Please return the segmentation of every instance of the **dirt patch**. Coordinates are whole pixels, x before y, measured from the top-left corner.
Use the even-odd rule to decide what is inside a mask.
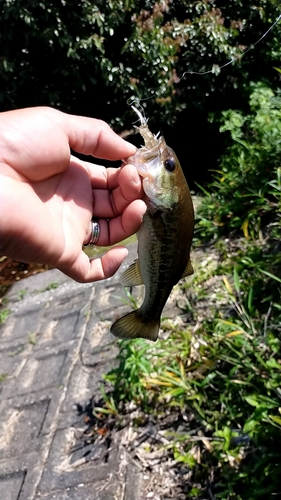
[[[30,264],[14,261],[7,257],[0,257],[0,298],[4,295],[7,290],[7,288],[15,282],[42,272],[44,272],[50,268],[46,265],[36,264]]]

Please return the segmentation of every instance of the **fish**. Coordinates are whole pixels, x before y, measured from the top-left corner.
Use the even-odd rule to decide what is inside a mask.
[[[145,284],[145,294],[142,306],[116,320],[112,325],[110,330],[113,335],[120,339],[130,339],[141,338],[156,341],[159,333],[162,311],[174,286],[183,278],[194,273],[190,259],[190,253],[194,228],[194,208],[188,185],[178,159],[174,151],[167,145],[163,136],[155,135],[148,129],[147,120],[138,109],[132,106],[133,110],[137,113],[141,123],[137,128],[144,140],[145,145],[138,149],[135,155],[124,160],[125,163],[133,164],[142,178],[144,197],[147,209],[137,235],[138,241],[138,259],[125,270],[121,277],[120,282],[124,287],[130,287]]]

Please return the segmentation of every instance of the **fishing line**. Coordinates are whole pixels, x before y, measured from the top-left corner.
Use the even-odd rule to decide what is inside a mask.
[[[250,45],[250,47],[240,54],[221,66],[217,67],[217,69],[221,69],[231,64],[235,61],[242,58],[242,57],[256,46],[261,40],[267,36],[267,35],[275,26],[280,20],[281,18],[281,13],[276,20],[270,27],[255,43]],[[185,71],[181,77],[180,76],[180,80],[182,80],[186,74],[203,75],[209,74],[215,72],[213,70],[209,70],[207,71],[202,72],[190,71]]]
[[[143,113],[141,113],[139,109],[132,104],[131,103],[131,108],[134,110],[138,117],[141,123],[141,126],[146,126],[148,121],[145,117],[143,108],[142,107],[138,102],[139,107],[143,110]]]
[[[256,42],[250,45],[250,47],[240,54],[241,55],[236,56],[226,63],[220,66],[216,66],[216,70],[220,70],[228,66],[237,60],[242,58],[243,56],[251,50],[266,37],[271,30],[277,25],[281,18],[281,13],[273,24],[269,28]],[[140,103],[147,100],[151,99],[155,96],[153,95],[145,98],[131,97],[127,100],[127,105],[133,108],[135,112],[139,115],[140,114],[145,117],[144,109]],[[213,69],[201,72],[191,71],[185,71],[179,79],[180,82],[187,74],[194,75],[200,75],[198,76],[214,73]],[[155,91],[152,90],[151,93],[155,94]],[[139,109],[134,109],[134,105],[136,107]]]
[[[152,96],[145,98],[131,97],[127,100],[127,105],[131,107],[139,117],[140,122],[141,120],[141,125],[146,125],[148,121],[149,120],[145,117],[145,113],[144,108],[141,104],[140,105],[141,101],[145,101],[154,98],[153,94]],[[137,119],[133,124],[137,123]],[[153,93],[154,95],[154,91],[152,91]],[[146,121],[145,122],[145,123],[142,122]]]

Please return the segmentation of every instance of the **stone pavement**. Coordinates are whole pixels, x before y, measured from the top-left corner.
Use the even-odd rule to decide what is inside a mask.
[[[126,296],[119,283],[120,274],[136,256],[135,244],[130,249],[130,257],[115,276],[105,281],[92,284],[78,284],[55,269],[15,283],[8,292],[6,308],[11,311],[0,331],[0,500],[67,500],[142,500],[141,490],[142,476],[135,464],[125,457],[116,445],[102,451],[94,460],[85,461],[79,444],[85,427],[83,416],[78,414],[77,407],[85,405],[98,392],[103,375],[113,367],[118,349],[116,340],[109,332],[110,323],[130,309],[120,298]]]

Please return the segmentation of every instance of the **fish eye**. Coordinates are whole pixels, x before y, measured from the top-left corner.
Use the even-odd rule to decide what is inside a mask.
[[[174,158],[172,157],[168,158],[167,158],[164,163],[166,170],[171,171],[169,172],[173,172],[174,171],[176,167],[176,163]]]

